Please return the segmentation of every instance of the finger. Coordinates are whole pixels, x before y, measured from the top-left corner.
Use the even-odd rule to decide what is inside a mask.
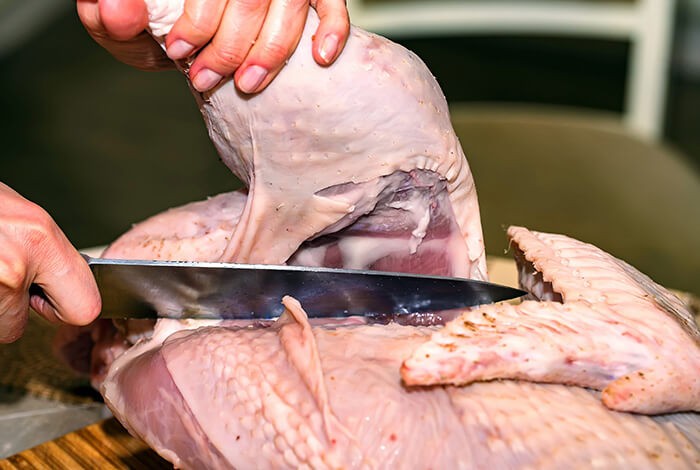
[[[348,37],[350,29],[350,23],[347,8],[344,0],[317,0],[311,4],[316,10],[320,19],[320,23],[313,40],[312,51],[314,59],[321,65],[328,65],[334,62],[344,47]]]
[[[176,68],[174,62],[169,59],[164,51],[158,43],[146,32],[142,32],[141,34],[127,41],[119,41],[109,38],[96,41],[106,49],[119,61],[141,70],[150,71],[168,70]]]
[[[28,319],[29,297],[26,289],[29,283],[26,277],[26,264],[22,258],[11,254],[17,252],[4,240],[5,249],[0,255],[0,343],[9,343],[18,339],[24,331]]]
[[[184,6],[183,13],[173,26],[166,39],[166,47],[168,56],[174,60],[184,59],[189,56],[196,50],[208,43],[215,34],[218,28],[228,0],[186,0]]]
[[[86,325],[96,318],[101,308],[101,301],[94,278],[87,264],[80,254],[76,251],[65,236],[52,221],[46,229],[47,233],[43,243],[38,244],[30,255],[31,259],[35,261],[30,271],[36,272],[33,282],[43,290],[43,295],[30,295],[30,304],[37,313],[52,321],[58,320],[73,325]]]
[[[144,0],[100,0],[98,3],[100,16],[105,29],[109,36],[117,40],[128,40],[138,35],[145,30],[148,25],[148,12]]]
[[[267,1],[255,0],[238,0],[228,4],[220,25],[210,44],[202,50],[190,68],[190,74],[194,88],[201,92],[208,91],[219,83],[223,77],[229,75],[240,66],[246,56],[259,32],[267,11],[268,5]]]
[[[89,31],[93,31],[104,30],[104,26],[100,18],[99,9],[99,4],[97,0],[76,0],[76,7],[78,15],[85,28]]]
[[[118,60],[131,66],[144,70],[162,70],[174,68],[174,64],[166,55],[160,46],[143,30],[145,26],[127,19],[131,26],[120,30],[118,23],[120,12],[110,11],[106,12],[111,28],[118,31],[112,32],[107,30],[100,12],[101,8],[114,9],[115,5],[110,4],[106,7],[101,7],[102,3],[95,0],[77,0],[77,9],[80,19],[87,31],[94,40],[108,51]],[[121,37],[126,36],[136,31],[130,39],[123,40],[116,39],[111,35],[115,34]],[[111,3],[120,3],[116,0],[111,0]],[[134,2],[138,0],[120,0]],[[132,5],[129,9],[135,9]],[[143,0],[139,0],[143,4]]]
[[[26,295],[22,297],[13,296],[10,292],[0,288],[0,296],[3,296],[3,301],[0,301],[0,343],[10,343],[15,341],[21,337],[26,327],[28,319],[29,303]],[[12,302],[11,306],[8,302]],[[7,301],[7,305],[2,305],[6,303]]]
[[[0,229],[0,245],[4,254],[0,259],[0,285],[9,293],[0,312],[8,311],[11,319],[24,313],[29,302],[42,316],[54,321],[58,320],[77,325],[87,324],[99,314],[101,304],[95,281],[87,265],[46,211],[37,205],[27,200],[5,185],[0,184],[0,194],[3,202],[0,206],[1,225]],[[40,296],[27,294],[31,284],[35,284],[42,289],[46,298],[42,301]],[[19,314],[13,305],[19,305]]]
[[[309,5],[308,0],[272,0],[264,23],[257,40],[246,57],[244,63],[236,72],[234,77],[237,87],[245,93],[253,93],[258,92],[265,88],[278,73],[297,47],[306,21]]]

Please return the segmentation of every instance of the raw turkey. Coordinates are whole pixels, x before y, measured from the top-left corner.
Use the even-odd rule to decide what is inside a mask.
[[[422,271],[483,279],[487,275],[476,191],[467,162],[451,125],[447,104],[437,83],[418,57],[384,38],[353,28],[339,61],[329,67],[318,66],[311,55],[311,39],[319,20],[312,11],[299,45],[283,70],[264,92],[253,96],[238,93],[231,82],[223,83],[212,92],[195,95],[213,141],[223,161],[249,189],[242,214],[219,258],[228,261],[275,264],[288,261],[303,245],[310,248],[298,263],[397,271]],[[152,35],[162,39],[182,10],[182,0],[148,0]]]
[[[124,425],[178,467],[194,468],[589,468],[696,468],[700,461],[698,414],[690,413],[649,418],[642,415],[609,411],[596,392],[577,387],[513,381],[494,381],[466,386],[409,386],[400,378],[401,363],[453,329],[397,325],[310,325],[300,304],[288,297],[282,300],[287,310],[279,320],[267,327],[249,327],[221,322],[195,322],[159,321],[152,336],[123,353],[111,366],[101,389],[109,406]],[[558,271],[551,280],[565,279],[567,293],[608,304],[631,316],[638,306],[626,302],[623,295],[603,299],[608,292],[633,292],[647,288],[679,307],[678,301],[660,287],[635,273],[608,288],[574,275],[577,265]],[[561,328],[569,340],[594,342],[596,336],[560,327],[566,316],[553,315],[534,329],[524,320],[521,336],[534,335],[539,344],[529,347],[530,354],[547,353],[561,342],[553,330]],[[564,251],[555,257],[530,242],[518,244],[523,258],[568,265],[577,264],[576,250]],[[618,315],[598,329],[606,341],[618,329],[635,329],[635,320]],[[485,356],[500,350],[493,342],[479,343],[464,335],[452,335],[452,344],[466,343]],[[608,272],[612,257],[596,250],[599,256],[583,256],[590,271]],[[684,343],[690,332],[665,326],[669,341]],[[526,301],[530,311],[552,312],[551,302]],[[542,284],[529,284],[529,275],[522,279],[537,296],[550,290]],[[511,317],[499,313],[500,306],[489,310],[495,321],[512,322]],[[193,204],[152,219],[145,226],[178,212],[192,210]],[[187,240],[189,246],[207,245],[206,235]],[[129,255],[126,233],[119,252],[111,251],[111,255]],[[665,397],[651,389],[643,393],[651,400]],[[519,239],[538,237],[520,228]],[[656,320],[663,325],[665,312],[655,311]],[[134,238],[134,253],[143,248]],[[543,370],[553,365],[539,363]]]
[[[515,305],[504,304],[485,306],[465,312],[416,350],[402,366],[402,377],[407,384],[465,384],[480,380],[504,378],[571,384],[601,390],[603,403],[612,409],[650,414],[689,410],[700,411],[700,333],[691,312],[677,297],[632,267],[591,245],[561,235],[532,232],[520,227],[511,227],[508,232],[519,266],[521,283],[532,292],[535,299]]]
[[[596,392],[573,386],[507,381],[478,382],[465,387],[406,385],[400,375],[402,364],[440,329],[436,326],[345,324],[311,325],[298,301],[286,297],[284,315],[270,325],[247,325],[210,321],[160,321],[155,325],[131,322],[97,335],[92,368],[108,405],[124,425],[179,468],[559,468],[568,467],[692,468],[700,464],[695,413],[658,418],[609,411]],[[450,123],[445,100],[430,73],[416,56],[387,40],[355,28],[339,61],[326,69],[315,64],[310,54],[310,37],[319,21],[312,12],[299,47],[277,79],[262,94],[241,96],[229,81],[208,94],[195,94],[213,140],[224,162],[247,186],[248,190],[224,194],[162,213],[134,227],[109,247],[104,256],[119,258],[240,261],[262,263],[290,263],[446,274],[484,279],[486,272],[476,193],[468,166]],[[180,12],[181,2],[149,1],[153,35],[161,39]],[[597,303],[609,291],[605,285],[588,286],[573,280],[569,292],[584,291]],[[532,248],[522,245],[525,258],[532,259]]]

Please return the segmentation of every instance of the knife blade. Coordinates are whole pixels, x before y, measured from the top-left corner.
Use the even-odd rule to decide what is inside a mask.
[[[127,318],[270,319],[278,317],[283,313],[282,296],[289,295],[299,300],[310,318],[328,318],[433,312],[491,303],[523,296],[526,292],[506,286],[468,279],[426,275],[313,267],[196,262],[129,260],[95,258],[83,255],[94,274],[102,299],[101,318]]]

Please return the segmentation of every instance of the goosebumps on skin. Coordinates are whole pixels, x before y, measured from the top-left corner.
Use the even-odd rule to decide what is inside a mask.
[[[476,381],[503,378],[572,384],[602,390],[602,402],[611,409],[651,414],[688,410],[700,411],[700,334],[691,314],[678,298],[627,264],[591,245],[560,235],[532,232],[520,227],[511,227],[508,232],[519,264],[521,285],[538,298],[516,305],[502,304],[486,306],[463,313],[414,352],[402,365],[402,377],[407,384],[466,384]]]
[[[509,468],[620,467],[694,468],[700,458],[700,452],[670,423],[661,424],[642,416],[609,412],[596,397],[579,388],[498,381],[462,387],[403,387],[399,372],[402,361],[429,339],[435,329],[395,325],[311,326],[297,301],[285,299],[286,313],[270,328],[250,328],[228,323],[161,320],[150,338],[136,344],[113,363],[101,389],[107,404],[128,429],[177,466],[185,468],[292,468],[300,466],[362,468]],[[162,260],[173,254],[196,257],[212,242],[222,250],[230,218],[216,215],[236,213],[246,195],[233,193],[168,211],[138,225],[109,248],[110,257],[142,257],[152,249]],[[532,290],[553,298],[550,287],[532,285]],[[570,280],[570,292],[582,283]],[[217,207],[213,212],[202,209],[202,204]],[[484,342],[483,351],[496,349]],[[532,252],[547,254],[533,245]]]
[[[194,93],[212,139],[224,163],[248,186],[248,196],[239,222],[221,256],[221,260],[273,264],[286,262],[306,241],[333,234],[359,223],[363,230],[357,230],[339,246],[331,247],[331,255],[339,247],[343,257],[357,261],[356,253],[367,253],[367,242],[371,240],[378,211],[387,215],[382,219],[392,225],[393,250],[381,254],[391,259],[385,263],[398,271],[415,270],[400,263],[422,247],[426,258],[433,252],[444,260],[430,271],[485,280],[487,276],[477,197],[472,175],[451,124],[446,101],[434,77],[415,54],[388,40],[353,27],[339,60],[328,68],[317,65],[310,52],[312,36],[318,25],[318,16],[311,10],[299,47],[273,82],[260,95],[242,95],[229,81],[204,94]],[[152,34],[161,41],[182,9],[182,1],[148,0]],[[382,259],[361,259],[362,267],[371,267]],[[370,225],[361,223],[368,218],[376,217]],[[391,200],[398,187],[403,194]],[[434,220],[448,217],[450,224]]]
[[[661,425],[646,417],[607,411],[597,398],[579,388],[511,382],[496,382],[462,387],[432,387],[412,389],[401,386],[399,373],[400,361],[429,337],[432,329],[391,324],[386,326],[312,327],[296,300],[285,298],[286,313],[271,328],[244,328],[222,324],[178,331],[168,328],[177,322],[160,322],[151,340],[137,344],[113,363],[103,389],[105,399],[120,421],[178,467],[189,468],[475,468],[618,468],[694,468],[700,453],[672,424]]]
[[[102,257],[161,260],[213,261],[221,258],[246,204],[246,194],[242,190],[214,196],[204,201],[190,203],[158,214],[136,225],[109,246]]]

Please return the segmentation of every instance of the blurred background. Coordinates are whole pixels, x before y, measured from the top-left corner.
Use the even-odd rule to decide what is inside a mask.
[[[595,244],[624,259],[667,286],[700,294],[700,175],[700,0],[625,0],[455,1],[349,0],[352,22],[387,36],[416,52],[432,70],[452,107],[453,121],[476,177],[488,253],[502,256],[507,247],[503,229],[512,223],[567,234]],[[2,111],[0,180],[48,210],[78,248],[107,244],[134,223],[164,209],[234,188],[239,185],[218,160],[184,79],[175,72],[144,73],[117,62],[86,35],[69,0],[0,0],[0,107]]]

